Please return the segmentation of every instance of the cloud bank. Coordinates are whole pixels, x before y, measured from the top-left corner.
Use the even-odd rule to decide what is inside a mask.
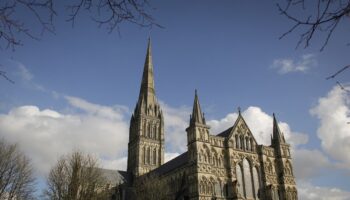
[[[95,154],[107,165],[109,160],[113,160],[126,154],[128,138],[128,124],[124,121],[125,111],[122,109],[109,107],[93,104],[81,99],[73,97],[67,97],[68,102],[75,108],[80,109],[81,113],[72,113],[66,114],[58,112],[54,110],[46,109],[42,110],[36,106],[23,106],[14,108],[7,114],[0,115],[0,136],[11,142],[19,143],[20,148],[32,159],[34,167],[41,174],[47,174],[50,168],[55,162],[59,156],[70,152],[74,149],[78,149],[90,153]],[[120,167],[124,167],[119,161]]]
[[[317,134],[321,141],[322,148],[333,158],[341,162],[348,168],[350,168],[350,126],[350,102],[349,93],[337,86],[335,86],[326,96],[319,99],[317,105],[310,110],[310,114],[318,118],[320,122],[320,125],[317,131]],[[347,87],[348,90],[350,87]]]

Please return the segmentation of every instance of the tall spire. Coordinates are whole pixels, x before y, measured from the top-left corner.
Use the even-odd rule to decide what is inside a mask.
[[[164,121],[161,109],[155,94],[153,67],[152,61],[151,40],[149,39],[142,78],[139,97],[133,114],[130,121],[128,151],[128,158],[127,171],[135,177],[139,176],[162,165],[164,162]],[[152,158],[145,159],[151,154]]]
[[[152,105],[156,103],[155,91],[154,82],[153,67],[152,58],[151,45],[151,41],[149,37],[148,42],[148,44],[146,56],[143,73],[142,80],[139,97],[139,103],[146,103],[146,105]]]
[[[195,90],[195,95],[193,107],[193,110],[190,121],[191,124],[197,123],[201,124],[205,124],[205,119],[200,107],[199,98],[198,100],[197,90]]]
[[[276,142],[283,143],[285,143],[285,141],[283,133],[280,131],[277,120],[276,119],[274,112],[273,114],[273,138],[272,140]]]

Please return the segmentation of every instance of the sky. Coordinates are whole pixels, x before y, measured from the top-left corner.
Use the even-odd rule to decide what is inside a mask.
[[[164,28],[142,28],[132,24],[121,24],[119,32],[108,33],[105,26],[100,28],[84,13],[78,16],[74,27],[69,23],[63,9],[65,1],[60,1],[58,14],[55,19],[56,28],[55,34],[45,33],[39,41],[20,35],[23,45],[14,49],[0,49],[0,67],[16,84],[0,79],[0,137],[19,145],[32,161],[39,184],[43,185],[46,176],[58,157],[77,149],[96,155],[104,168],[125,170],[127,149],[129,121],[138,97],[148,38],[151,37],[156,93],[164,113],[165,125],[165,156],[167,161],[186,150],[186,132],[194,96],[194,89],[198,90],[199,98],[212,134],[216,134],[235,123],[238,106],[259,144],[270,145],[270,135],[272,131],[272,113],[276,114],[280,126],[291,146],[299,199],[350,199],[350,124],[350,106],[349,94],[336,85],[336,81],[324,79],[349,63],[349,39],[350,27],[342,20],[325,49],[320,51],[325,34],[316,34],[309,48],[296,47],[300,31],[293,32],[282,39],[278,38],[294,24],[279,13],[275,1],[195,1],[150,1],[152,17]],[[336,77],[345,87],[349,87],[349,70]],[[35,30],[39,29],[38,24],[31,24],[29,13],[22,12],[18,16],[28,19],[29,26]]]

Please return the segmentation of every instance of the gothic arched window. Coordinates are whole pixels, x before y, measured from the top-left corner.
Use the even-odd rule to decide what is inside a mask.
[[[254,189],[254,193],[257,200],[258,198],[258,193],[260,186],[260,181],[258,171],[256,167],[253,167],[252,169],[253,173],[253,177]]]
[[[241,143],[240,149],[244,150],[245,148],[245,143],[244,145],[245,141],[244,143],[244,137],[242,136],[240,137]]]
[[[199,192],[202,194],[204,193],[204,184],[202,179],[200,182]]]
[[[155,131],[155,139],[159,139],[159,131],[158,131],[159,129],[159,125],[157,125],[153,128],[155,128],[154,133]]]
[[[244,159],[243,162],[243,167],[244,181],[244,185],[246,196],[246,198],[253,198],[253,190],[252,177],[250,164],[247,159]]]
[[[156,162],[157,158],[156,153],[156,148],[154,148],[153,153],[153,164],[154,164],[158,163]]]
[[[150,123],[148,123],[147,128],[147,135],[145,136],[150,137],[151,133],[151,127]]]
[[[143,164],[146,164],[146,159],[147,155],[146,148],[144,145],[142,152],[144,153],[142,153],[143,157]]]
[[[236,166],[236,175],[237,179],[238,183],[237,181],[238,186],[237,184],[238,188],[238,192],[243,196],[244,196],[243,181],[243,175],[241,166],[238,163]]]
[[[156,125],[153,126],[153,130],[152,133],[153,131],[152,138],[156,139],[157,135],[156,137],[157,132],[156,129]]]
[[[250,149],[250,141],[248,137],[246,139],[246,150],[249,151]]]
[[[150,151],[150,147],[148,147],[147,150],[147,164],[150,164],[150,159],[151,155]]]
[[[236,145],[236,149],[240,149],[240,141],[238,135],[235,136]]]
[[[146,136],[147,128],[146,123],[147,125],[146,120],[144,120],[143,127],[143,132],[142,130],[143,134],[141,133],[143,136]]]

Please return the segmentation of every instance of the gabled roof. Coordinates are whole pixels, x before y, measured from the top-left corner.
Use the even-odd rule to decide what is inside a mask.
[[[234,130],[235,130],[238,125],[239,121],[243,121],[243,122],[247,128],[248,130],[251,134],[255,142],[257,143],[255,138],[252,132],[249,128],[243,117],[239,111],[239,113],[238,118],[236,120],[233,126],[218,134],[217,135],[217,136],[223,137],[228,139],[232,134]]]
[[[161,175],[165,174],[175,169],[179,168],[187,163],[188,153],[186,150],[186,152],[178,156],[162,165],[154,170],[153,172],[158,174]]]

